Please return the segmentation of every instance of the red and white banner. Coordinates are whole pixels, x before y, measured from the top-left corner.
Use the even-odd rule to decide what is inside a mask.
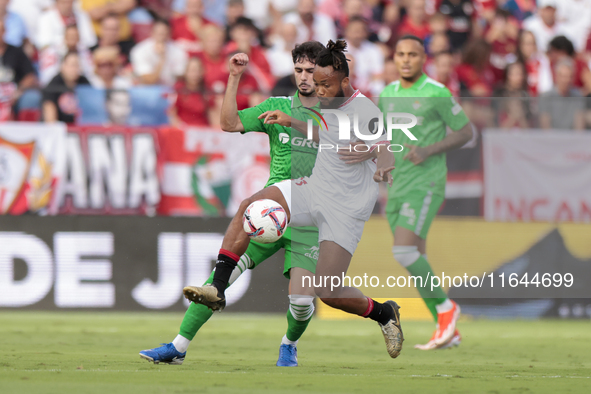
[[[36,123],[20,122],[16,123],[6,122],[0,124],[0,214],[10,214],[17,215],[29,212],[36,212],[44,214],[56,214],[58,210],[58,199],[65,170],[65,153],[66,127],[62,124],[47,125]]]
[[[158,176],[159,156],[158,130],[154,128],[86,126],[88,127],[69,127],[64,155],[66,169],[63,187],[59,196],[60,213],[71,214],[128,214],[153,215],[160,200],[160,181]]]
[[[591,134],[568,131],[545,131],[539,130],[512,132],[490,129],[483,132],[483,146],[485,193],[485,219],[493,221],[510,221],[591,222]]]
[[[162,199],[158,210],[158,214],[179,216],[183,215],[224,216],[233,216],[241,201],[263,188],[269,176],[269,144],[267,135],[260,133],[249,133],[245,135],[238,133],[227,133],[205,128],[188,128],[184,130],[173,128],[159,130],[162,150],[161,159],[163,163],[162,176]]]

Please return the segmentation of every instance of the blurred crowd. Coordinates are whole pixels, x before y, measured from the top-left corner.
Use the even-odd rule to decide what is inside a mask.
[[[161,85],[170,91],[169,123],[215,127],[219,125],[219,112],[228,75],[228,58],[238,52],[248,53],[250,60],[247,72],[242,78],[238,99],[239,109],[255,105],[271,95],[292,95],[296,91],[291,51],[296,44],[313,39],[325,44],[330,39],[343,38],[347,41],[353,85],[369,96],[377,97],[384,86],[399,78],[392,58],[394,44],[401,35],[412,34],[424,39],[428,55],[425,71],[432,78],[446,85],[454,95],[467,102],[486,98],[485,111],[472,111],[476,119],[504,128],[538,128],[583,129],[591,127],[587,97],[591,92],[591,0],[77,0],[0,0],[0,120],[27,120],[75,124],[79,111],[75,88],[85,85],[108,90],[108,99],[117,101],[116,92],[143,85]]]

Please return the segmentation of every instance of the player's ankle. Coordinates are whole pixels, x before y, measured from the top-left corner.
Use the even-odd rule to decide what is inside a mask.
[[[389,320],[393,319],[393,312],[391,308],[372,299],[368,297],[368,308],[362,316],[373,320],[383,325],[387,324]]]

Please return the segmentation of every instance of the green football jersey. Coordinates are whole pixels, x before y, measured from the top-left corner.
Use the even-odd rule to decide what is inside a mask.
[[[409,113],[415,115],[417,119],[417,125],[408,130],[419,140],[411,140],[402,130],[393,130],[392,137],[392,144],[426,146],[431,145],[444,139],[446,135],[446,125],[455,132],[464,127],[469,121],[463,110],[445,86],[424,74],[409,88],[402,88],[399,81],[394,82],[384,88],[380,95],[379,106],[382,113]],[[434,155],[426,159],[423,163],[416,165],[402,158],[409,152],[407,147],[402,152],[394,153],[396,169],[392,173],[394,182],[389,191],[389,196],[400,196],[414,190],[430,190],[435,194],[444,195],[447,171],[445,153]],[[395,123],[408,123],[408,118]]]
[[[239,116],[246,132],[256,131],[268,134],[271,160],[270,167],[270,177],[266,186],[288,179],[293,179],[311,175],[316,159],[318,144],[310,140],[306,139],[304,135],[294,129],[274,124],[264,124],[262,119],[257,118],[266,111],[279,110],[297,119],[305,121],[309,118],[310,111],[305,108],[300,101],[299,92],[293,97],[271,97],[254,107],[238,111]],[[318,104],[313,108],[318,108]]]

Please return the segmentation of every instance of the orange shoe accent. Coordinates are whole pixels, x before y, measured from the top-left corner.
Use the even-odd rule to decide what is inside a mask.
[[[449,342],[454,336],[456,329],[456,323],[459,318],[460,314],[460,308],[458,304],[453,301],[452,300],[453,306],[449,311],[442,313],[438,313],[438,328],[434,340],[435,344],[440,347]]]

